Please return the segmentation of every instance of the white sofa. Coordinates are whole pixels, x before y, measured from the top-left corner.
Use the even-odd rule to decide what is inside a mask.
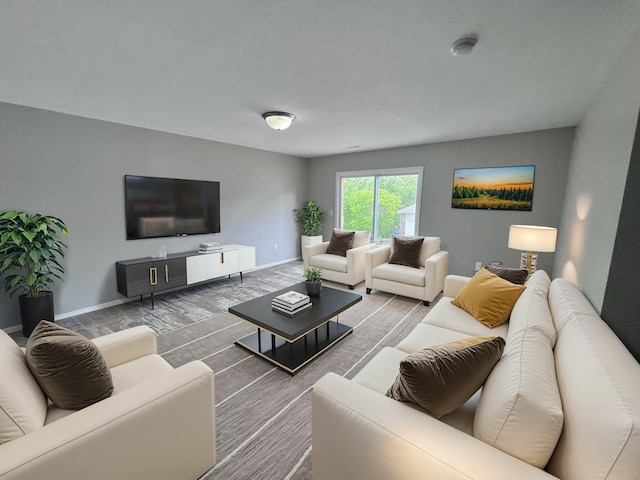
[[[384,348],[351,381],[330,372],[314,385],[312,398],[313,480],[326,480],[339,478],[399,480],[419,478],[503,480],[560,478],[565,480],[616,479],[640,479],[640,366],[576,287],[561,278],[551,282],[545,272],[537,271],[527,282],[527,287],[518,300],[507,323],[490,330],[449,302],[469,279],[457,276],[446,277],[443,297],[409,335],[394,348]],[[476,335],[499,335],[506,339],[505,351],[481,389],[459,409],[437,421],[416,406],[391,399],[384,394],[396,377],[400,360],[410,353],[426,347]]]
[[[379,246],[367,252],[365,258],[365,279],[366,293],[370,294],[373,289],[421,300],[427,306],[443,291],[444,281],[449,272],[449,252],[440,250],[441,242],[441,237],[424,237],[419,260],[420,268],[413,268],[408,266],[388,263],[392,253],[392,247],[388,245]]]
[[[156,335],[149,327],[140,326],[94,339],[110,369],[114,387],[113,396],[77,411],[63,410],[49,404],[27,367],[23,350],[4,331],[0,332],[0,478],[4,480],[45,479],[81,479],[104,480],[117,479],[156,480],[195,479],[208,471],[216,462],[214,418],[213,372],[203,362],[195,361],[174,369],[156,353]]]
[[[353,241],[353,247],[346,251],[346,256],[331,254],[327,253],[330,241],[328,241],[303,247],[303,264],[305,272],[310,267],[320,268],[323,279],[347,285],[349,289],[354,289],[355,286],[365,280],[365,255],[367,251],[375,247],[376,244],[370,243],[370,232],[366,231],[356,231]]]

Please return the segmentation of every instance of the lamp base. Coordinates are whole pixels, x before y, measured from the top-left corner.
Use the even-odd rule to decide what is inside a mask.
[[[522,252],[520,262],[520,269],[525,269],[529,272],[529,276],[533,274],[536,271],[538,255],[534,253],[530,252]]]

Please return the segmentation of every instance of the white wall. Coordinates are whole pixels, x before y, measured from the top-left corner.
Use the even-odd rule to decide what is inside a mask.
[[[553,276],[561,276],[571,281],[579,287],[599,312],[602,307],[625,185],[640,103],[640,30],[629,44],[577,129],[559,237]]]
[[[502,261],[505,266],[519,266],[520,252],[507,248],[509,224],[534,224],[558,227],[560,223],[568,170],[574,136],[574,128],[565,128],[484,138],[317,158],[309,161],[309,199],[316,200],[321,208],[327,212],[335,209],[335,177],[337,171],[355,171],[399,167],[424,166],[423,187],[419,234],[442,237],[442,248],[451,252],[451,273],[471,276],[476,260],[485,263],[494,260]],[[451,209],[453,168],[511,166],[515,165],[535,165],[533,208],[531,212],[505,211]],[[553,266],[554,255],[540,253],[538,267],[550,272]],[[328,224],[325,230],[325,238],[329,237],[336,218],[327,216]]]
[[[305,159],[40,110],[0,103],[0,211],[19,210],[59,216],[70,229],[63,282],[57,282],[54,287],[56,315],[60,315],[122,299],[116,290],[115,261],[150,256],[161,245],[166,245],[168,253],[197,250],[198,243],[206,241],[255,245],[258,266],[299,257],[299,234],[290,212],[304,201],[307,184],[307,163]],[[125,231],[124,174],[221,181],[221,234],[127,241]],[[20,325],[17,298],[9,299],[1,290],[0,295],[0,329]]]

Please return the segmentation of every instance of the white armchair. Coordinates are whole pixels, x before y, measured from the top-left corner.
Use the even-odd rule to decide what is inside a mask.
[[[418,299],[423,301],[424,305],[428,306],[444,288],[444,280],[449,272],[449,252],[440,250],[441,237],[424,237],[420,253],[419,268],[389,263],[392,252],[392,246],[386,245],[377,247],[366,252],[365,259],[365,279],[366,293],[370,294],[373,289]]]
[[[114,387],[113,396],[76,411],[58,409],[46,400],[28,369],[22,349],[4,332],[0,330],[0,410],[0,448],[0,478],[8,480],[47,478],[56,479],[71,479],[88,478],[95,480],[122,479],[195,479],[208,471],[216,462],[214,419],[213,371],[201,361],[193,361],[175,369],[156,353],[156,335],[149,327],[139,326],[94,339],[111,371]]]
[[[303,247],[305,251],[303,258],[305,272],[310,267],[320,268],[323,279],[340,283],[347,285],[349,289],[354,289],[355,285],[365,280],[365,253],[377,245],[369,242],[370,235],[368,231],[357,231],[353,240],[353,247],[346,251],[346,257],[327,253],[329,245],[329,241]]]

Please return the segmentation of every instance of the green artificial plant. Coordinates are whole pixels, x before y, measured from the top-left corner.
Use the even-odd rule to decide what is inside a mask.
[[[324,212],[322,212],[314,201],[306,201],[301,208],[292,210],[296,222],[299,226],[304,235],[311,236],[316,236],[322,233],[324,226],[324,218],[323,216]]]
[[[320,282],[321,280],[321,272],[320,268],[310,267],[305,272],[306,281],[314,283],[316,282]]]
[[[64,271],[58,259],[64,256],[64,249],[67,245],[60,239],[60,234],[67,235],[68,231],[66,226],[59,218],[37,214],[30,215],[23,212],[9,211],[0,215],[0,276],[6,274],[4,281],[5,292],[12,298],[16,293],[29,297],[41,296],[56,279],[61,279]]]

